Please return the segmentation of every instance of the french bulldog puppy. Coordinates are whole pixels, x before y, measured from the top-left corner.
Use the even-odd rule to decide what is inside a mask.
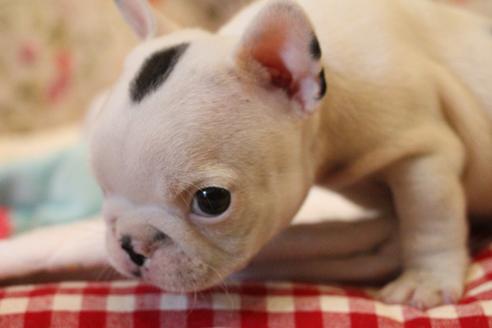
[[[249,6],[216,34],[198,30],[179,30],[165,18],[156,18],[144,0],[120,0],[116,3],[143,42],[128,55],[123,72],[92,119],[91,155],[94,172],[104,194],[104,214],[107,225],[107,247],[112,265],[124,274],[131,275],[171,291],[192,291],[209,287],[242,268],[275,236],[281,240],[269,252],[287,263],[279,273],[277,265],[263,262],[261,275],[317,280],[338,270],[322,264],[327,247],[320,246],[330,235],[323,227],[299,234],[299,229],[277,235],[288,226],[313,183],[334,190],[366,208],[378,211],[380,218],[362,223],[358,236],[371,230],[371,242],[400,235],[391,258],[401,257],[403,272],[381,291],[381,298],[388,303],[405,303],[424,308],[459,300],[467,267],[467,216],[484,217],[492,215],[492,21],[443,5],[425,1],[391,0],[284,0],[260,1]],[[342,248],[358,242],[348,239]],[[390,229],[397,222],[399,231]]]

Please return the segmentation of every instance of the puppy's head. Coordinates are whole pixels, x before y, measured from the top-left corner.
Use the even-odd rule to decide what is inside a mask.
[[[237,36],[215,35],[195,30],[174,31],[163,36],[153,37],[155,33],[170,28],[168,23],[158,23],[144,2],[127,0],[118,2],[131,26],[146,40],[128,56],[123,73],[110,92],[94,121],[91,137],[91,152],[94,171],[105,196],[104,214],[107,225],[107,245],[112,263],[122,273],[132,275],[171,291],[187,291],[203,289],[219,282],[231,273],[242,268],[275,233],[288,224],[301,204],[313,180],[313,144],[318,121],[315,109],[325,90],[319,47],[312,27],[304,13],[294,2],[275,0],[259,11],[246,29]]]

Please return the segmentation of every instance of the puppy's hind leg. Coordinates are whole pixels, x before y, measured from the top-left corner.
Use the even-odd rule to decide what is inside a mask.
[[[398,271],[400,266],[398,231],[395,221],[388,218],[373,219],[350,222],[325,222],[314,224],[296,225],[292,226],[266,246],[247,268],[240,273],[238,277],[247,279],[290,280],[318,282],[334,281],[351,282],[371,282],[384,280]]]
[[[285,230],[264,247],[260,253],[255,257],[254,262],[258,262],[276,260],[291,260],[311,258],[346,257],[361,253],[366,253],[376,248],[388,240],[398,232],[396,221],[389,218],[377,218],[373,219],[365,219],[354,221],[330,221],[308,224],[300,224],[292,225]]]
[[[325,282],[366,283],[381,283],[396,275],[401,270],[401,262],[398,236],[394,234],[377,247],[372,249],[353,254],[347,254],[343,257],[322,257],[272,260],[268,261],[255,261],[242,272],[240,273],[239,277],[244,279],[261,280],[288,280],[319,283]]]

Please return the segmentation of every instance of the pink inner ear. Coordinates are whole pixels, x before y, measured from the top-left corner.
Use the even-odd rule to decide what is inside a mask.
[[[297,87],[293,80],[293,76],[286,66],[284,61],[281,56],[281,52],[283,48],[285,40],[285,37],[280,30],[276,31],[269,30],[260,37],[261,41],[254,47],[252,54],[256,61],[266,68],[269,72],[272,85],[285,90],[290,97],[295,94]]]

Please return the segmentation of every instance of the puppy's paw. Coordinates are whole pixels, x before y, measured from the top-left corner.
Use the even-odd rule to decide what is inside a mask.
[[[462,295],[463,291],[463,282],[459,275],[454,275],[449,272],[433,272],[413,270],[411,271],[406,271],[398,278],[384,287],[380,293],[380,299],[386,303],[395,304],[407,304],[423,310],[443,304],[452,304],[458,302]]]

